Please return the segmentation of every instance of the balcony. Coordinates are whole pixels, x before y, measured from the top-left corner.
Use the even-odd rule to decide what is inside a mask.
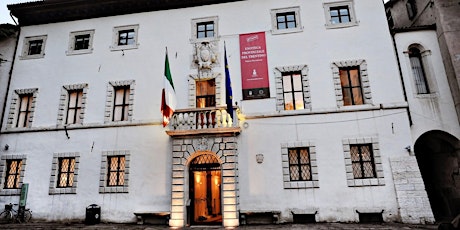
[[[234,108],[233,120],[227,112],[225,107],[215,107],[213,108],[196,108],[176,110],[170,120],[169,126],[170,130],[165,132],[169,135],[173,137],[197,135],[218,135],[222,136],[233,135],[238,135],[241,131],[238,120],[237,112],[238,108]]]

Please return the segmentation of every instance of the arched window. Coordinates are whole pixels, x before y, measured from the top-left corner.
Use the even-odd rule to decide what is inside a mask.
[[[411,66],[412,72],[414,77],[417,93],[418,94],[428,94],[430,93],[425,72],[423,65],[421,53],[419,49],[414,47],[413,47],[409,49],[409,55]]]

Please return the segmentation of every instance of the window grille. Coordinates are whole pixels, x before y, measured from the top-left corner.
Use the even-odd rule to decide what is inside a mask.
[[[59,158],[59,166],[57,187],[60,188],[67,187],[71,187],[73,186],[75,170],[75,162],[76,162],[74,157],[70,157],[72,158]]]
[[[287,12],[283,13],[278,13],[276,14],[277,26],[278,29],[283,29],[296,28],[297,26],[295,15],[295,12]]]
[[[312,180],[311,165],[309,150],[308,148],[289,148],[288,151],[289,165],[290,177],[291,181],[308,181]]]
[[[20,159],[15,159],[13,160],[6,160],[7,168],[5,177],[5,181],[4,188],[7,189],[16,189],[20,188],[19,183],[20,185],[20,176],[22,165],[22,160]]]
[[[124,86],[120,86],[114,87],[114,99],[113,114],[112,121],[128,121],[129,101],[130,87],[131,86],[128,85]]]
[[[420,50],[416,48],[413,48],[409,49],[409,55],[411,66],[412,72],[414,77],[416,88],[418,94],[428,94],[429,90],[426,77],[421,55]]]
[[[16,127],[28,127],[31,113],[32,110],[33,94],[23,94],[19,96],[19,109],[17,119]]]
[[[300,71],[298,72],[283,73],[282,79],[283,89],[283,93],[285,110],[300,110],[305,109],[305,107],[302,80],[301,73]]]
[[[108,156],[108,162],[107,160],[108,166],[108,174],[107,178],[108,178],[107,182],[107,186],[122,186],[124,185],[125,165],[125,156]]]
[[[364,104],[364,100],[362,91],[362,87],[360,74],[360,70],[358,66],[350,67],[339,68],[339,72],[341,84],[342,88],[343,102],[345,106],[350,105],[359,105]]]
[[[352,164],[354,178],[357,179],[372,178],[376,178],[376,172],[375,168],[373,152],[371,144],[355,144],[350,146],[350,152]]]

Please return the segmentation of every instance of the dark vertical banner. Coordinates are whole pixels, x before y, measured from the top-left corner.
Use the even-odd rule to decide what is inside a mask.
[[[257,32],[259,33],[243,34],[240,35],[240,54],[243,100],[270,98],[269,89],[269,81],[267,57],[266,47],[265,32]]]

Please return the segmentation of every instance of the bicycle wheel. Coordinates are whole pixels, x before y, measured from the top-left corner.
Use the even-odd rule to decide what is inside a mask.
[[[13,220],[13,216],[11,212],[9,211],[3,211],[0,215],[0,223],[4,223],[3,224],[7,223],[11,223]]]
[[[24,217],[22,221],[24,223],[25,223],[29,222],[32,217],[32,212],[29,210],[25,210],[24,213]]]

